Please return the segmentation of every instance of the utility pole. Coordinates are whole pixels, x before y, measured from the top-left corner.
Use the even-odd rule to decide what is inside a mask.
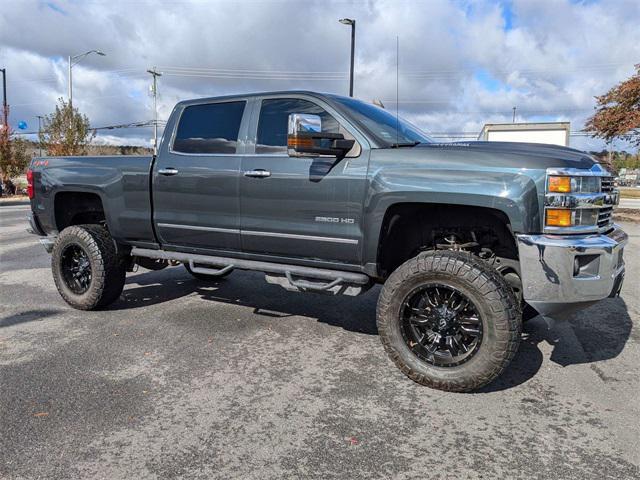
[[[3,107],[7,107],[7,102],[6,83],[6,70],[5,68],[1,68],[0,71],[3,75]]]
[[[68,59],[68,101],[70,106],[72,106],[72,56],[69,56]]]
[[[513,116],[512,123],[516,123],[516,106],[514,106],[512,110],[513,110]]]
[[[37,115],[38,121],[38,136],[39,154],[40,158],[42,155],[42,150],[41,131],[41,122],[44,117],[40,115]]]
[[[157,134],[158,126],[157,103],[157,77],[161,76],[162,74],[156,71],[156,67],[153,68],[146,71],[151,74],[153,78],[153,84],[152,89],[153,97],[154,119],[154,132],[153,147],[154,155],[157,155]]]
[[[0,131],[0,152],[4,155],[9,153],[9,137],[8,112],[8,106],[6,90],[6,68],[0,69],[3,76],[3,110],[2,114],[3,120],[2,128]],[[0,179],[0,184],[4,184],[4,174]]]
[[[0,72],[2,72],[3,78],[3,128],[8,132],[8,107],[6,87],[6,68],[1,68]]]

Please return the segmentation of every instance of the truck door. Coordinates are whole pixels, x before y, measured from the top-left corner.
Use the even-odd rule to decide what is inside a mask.
[[[342,133],[348,138],[356,138],[329,111],[314,99],[295,98],[266,98],[256,102],[259,115],[254,114],[249,138],[255,138],[255,151],[244,156],[242,160],[240,183],[241,236],[243,252],[353,263],[359,263],[362,239],[362,213],[367,169],[368,149],[357,142],[346,158],[338,161],[334,158],[321,157],[311,158],[289,157],[286,149],[288,117],[292,113],[309,113],[321,116],[323,132]]]
[[[165,133],[168,140],[164,142],[157,158],[153,174],[153,198],[155,227],[161,243],[165,246],[187,247],[212,250],[240,250],[238,181],[241,163],[239,151],[242,147],[241,136],[246,130],[247,119],[243,120],[246,104],[246,100],[232,100],[183,106],[181,111],[174,114],[179,116],[176,124],[167,126],[173,131]]]

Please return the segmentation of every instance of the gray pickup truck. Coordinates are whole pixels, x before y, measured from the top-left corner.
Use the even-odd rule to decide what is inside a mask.
[[[153,270],[181,264],[199,280],[219,279],[237,269],[263,271],[267,281],[292,291],[355,295],[381,283],[376,324],[385,349],[401,371],[416,382],[446,391],[470,391],[484,386],[501,374],[518,350],[523,319],[536,314],[555,315],[619,295],[624,275],[623,249],[628,237],[611,219],[618,197],[611,175],[584,151],[548,145],[478,142],[438,144],[411,124],[372,104],[340,96],[299,91],[220,97],[179,102],[170,116],[157,156],[49,157],[34,159],[27,174],[31,201],[30,229],[52,255],[53,278],[62,298],[76,309],[101,309],[119,299],[127,273],[139,265]]]

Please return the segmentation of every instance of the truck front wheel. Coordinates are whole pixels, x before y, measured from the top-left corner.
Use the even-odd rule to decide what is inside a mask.
[[[120,295],[124,286],[126,274],[126,265],[123,258],[118,255],[113,239],[106,228],[100,225],[89,224],[67,227],[58,235],[52,251],[52,272],[57,289],[65,301],[74,308],[82,310],[93,310],[113,303]]]
[[[522,322],[517,300],[512,290],[499,273],[481,260],[465,252],[437,251],[422,253],[404,263],[393,272],[383,286],[377,306],[377,326],[384,348],[400,370],[417,383],[447,391],[465,392],[475,390],[491,382],[502,373],[514,356],[519,345]]]

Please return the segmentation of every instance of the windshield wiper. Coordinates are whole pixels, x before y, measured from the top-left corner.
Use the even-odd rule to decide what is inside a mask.
[[[398,148],[409,147],[413,147],[422,143],[423,142],[417,141],[413,142],[401,143],[396,143],[390,144],[390,148]]]

